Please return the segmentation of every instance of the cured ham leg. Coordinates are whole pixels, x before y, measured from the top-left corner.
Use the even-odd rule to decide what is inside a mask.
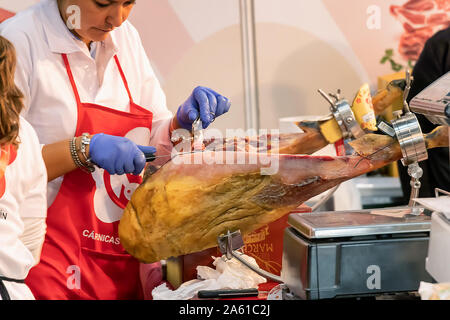
[[[354,147],[363,156],[339,157],[323,157],[300,155],[290,155],[251,153],[225,151],[219,152],[208,152],[178,156],[166,164],[137,188],[126,208],[119,225],[119,233],[122,245],[131,254],[141,261],[149,263],[172,257],[200,251],[217,245],[217,237],[221,234],[239,229],[244,235],[281,217],[312,197],[323,192],[344,181],[376,169],[401,158],[400,149],[394,140],[384,136],[370,135],[370,139],[354,143]],[[434,143],[440,136],[434,133],[427,136],[429,147],[438,146]]]

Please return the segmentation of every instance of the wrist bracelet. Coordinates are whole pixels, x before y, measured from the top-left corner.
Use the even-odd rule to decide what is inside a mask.
[[[90,160],[85,162],[88,164],[83,164],[83,163],[78,155],[78,151],[76,147],[76,137],[75,137],[70,140],[70,150],[72,158],[77,167],[88,173],[91,173],[95,171],[95,167],[91,164]],[[85,153],[83,153],[83,156],[86,157]]]
[[[86,149],[87,145],[90,145],[91,138],[89,137],[89,133],[84,133],[82,134],[80,150],[85,159],[86,164],[85,167],[91,172],[95,171],[95,169],[93,163],[91,162],[91,158],[86,155]]]
[[[76,137],[73,137],[69,142],[69,146],[72,158],[77,167],[81,168],[84,167],[78,155],[76,148]]]

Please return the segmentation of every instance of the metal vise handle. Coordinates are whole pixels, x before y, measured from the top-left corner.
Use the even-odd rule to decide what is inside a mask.
[[[359,123],[356,121],[355,116],[348,101],[340,98],[340,89],[337,94],[326,94],[323,90],[319,89],[317,90],[323,98],[330,104],[330,110],[338,125],[342,133],[344,139],[352,138],[358,138],[365,134]],[[334,102],[331,98],[335,98]]]
[[[279,283],[283,282],[280,276],[270,273],[260,268],[253,266],[255,265],[250,264],[239,256],[239,253],[232,251],[231,253],[234,258],[235,258],[243,264],[261,276]]]
[[[279,283],[283,282],[280,276],[270,273],[245,261],[240,255],[243,254],[235,251],[243,247],[244,244],[240,230],[233,232],[228,231],[226,235],[219,235],[218,240],[219,248],[222,254],[225,254],[226,258],[229,259],[236,258],[240,262],[253,271],[263,277],[274,281]]]
[[[421,128],[416,116],[412,113],[411,113],[406,99],[408,96],[412,79],[408,69],[406,72],[406,86],[403,98],[403,112],[399,110],[396,114],[397,119],[391,121],[396,136],[400,146],[403,157],[401,161],[404,166],[408,166],[408,173],[411,178],[411,189],[409,205],[413,210],[413,214],[420,214],[419,209],[415,205],[414,199],[418,197],[421,184],[420,179],[422,176],[423,172],[418,163],[428,158],[428,153],[426,147],[425,140],[422,133]]]

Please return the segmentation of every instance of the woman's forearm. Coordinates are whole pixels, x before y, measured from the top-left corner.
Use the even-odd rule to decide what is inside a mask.
[[[65,140],[56,143],[45,145],[42,150],[42,155],[47,169],[48,181],[51,181],[72,171],[78,168],[74,161],[72,157],[70,149],[69,140]],[[76,148],[78,151],[78,155],[83,164],[85,163],[85,159],[79,150],[81,138],[77,136],[76,143]],[[87,146],[86,154],[89,155],[89,146]]]

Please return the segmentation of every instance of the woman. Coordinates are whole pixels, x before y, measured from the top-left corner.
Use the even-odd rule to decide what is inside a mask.
[[[34,299],[30,289],[25,285],[24,280],[32,266],[38,263],[45,233],[46,201],[46,193],[47,175],[36,134],[30,124],[19,116],[23,106],[22,100],[23,96],[14,83],[14,73],[16,61],[14,46],[4,38],[0,36],[0,180],[0,300],[17,299]]]
[[[173,147],[170,137],[171,131],[178,128],[189,129],[199,115],[205,128],[218,116],[228,111],[230,105],[228,99],[207,88],[197,87],[173,118],[166,106],[165,96],[151,67],[137,32],[127,19],[136,1],[114,0],[44,0],[1,25],[0,33],[15,43],[18,53],[18,69],[16,73],[16,83],[24,91],[26,99],[24,116],[32,124],[44,146],[42,152],[49,175],[47,232],[40,264],[31,271],[27,281],[37,299],[133,299],[142,297],[138,261],[127,254],[120,244],[117,229],[121,215],[133,191],[142,180],[139,174],[145,166],[144,153],[169,153]]]

